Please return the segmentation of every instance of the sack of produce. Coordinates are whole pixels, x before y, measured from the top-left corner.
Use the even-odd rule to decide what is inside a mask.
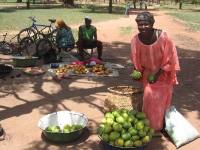
[[[176,146],[178,148],[183,145],[192,141],[199,137],[200,137],[199,133],[198,132],[183,116],[178,112],[174,106],[172,106],[166,111],[165,120],[165,129],[168,134]]]

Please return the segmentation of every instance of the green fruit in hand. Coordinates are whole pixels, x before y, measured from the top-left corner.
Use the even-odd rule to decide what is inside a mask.
[[[149,83],[153,83],[155,80],[155,76],[153,75],[149,75],[148,77],[148,81]]]
[[[120,113],[117,111],[113,111],[112,114],[115,118],[116,117],[120,116]]]
[[[142,75],[141,72],[140,72],[136,70],[135,70],[131,73],[131,77],[132,77],[136,80],[137,80],[141,79]]]

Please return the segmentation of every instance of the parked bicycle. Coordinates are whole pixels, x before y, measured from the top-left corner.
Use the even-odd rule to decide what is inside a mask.
[[[20,44],[15,42],[12,42],[13,39],[16,38],[17,35],[11,38],[9,42],[6,41],[6,38],[8,34],[6,32],[3,36],[3,40],[1,41],[0,42],[0,53],[6,55],[22,55],[22,50],[21,52]]]
[[[41,57],[45,54],[50,50],[53,49],[57,49],[56,40],[57,29],[54,29],[53,31],[47,34],[44,34],[42,39],[39,39],[36,43],[36,55],[40,57]]]
[[[18,42],[20,43],[22,39],[26,38],[26,42],[28,38],[29,41],[35,42],[39,39],[44,37],[45,34],[49,34],[50,33],[54,30],[55,30],[55,27],[52,25],[54,24],[56,20],[55,19],[51,19],[47,20],[51,23],[49,25],[39,24],[35,23],[38,21],[34,18],[36,17],[27,17],[32,21],[32,25],[31,26],[21,30],[18,34],[17,39]]]

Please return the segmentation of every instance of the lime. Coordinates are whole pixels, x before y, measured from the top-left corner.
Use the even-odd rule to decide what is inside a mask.
[[[115,132],[111,132],[109,136],[109,141],[114,141],[121,136],[120,135],[119,133],[114,131]]]
[[[107,124],[111,124],[111,126],[114,122],[115,121],[111,118],[106,118],[106,122]]]
[[[110,112],[106,113],[105,116],[106,118],[110,118],[114,119],[114,117],[112,113]]]
[[[146,117],[145,113],[141,112],[137,112],[136,117],[139,119],[145,119]]]
[[[134,116],[137,112],[137,111],[132,109],[132,111],[131,109],[128,113],[129,115],[133,115]]]
[[[137,135],[137,130],[134,128],[132,127],[128,129],[128,131],[132,136]]]
[[[148,136],[146,136],[142,138],[142,142],[145,144],[148,144],[146,143],[150,142],[150,137]]]
[[[146,132],[149,132],[150,128],[149,126],[145,126],[143,130]]]
[[[108,133],[112,131],[112,129],[111,125],[107,124],[106,123],[104,128],[103,133]]]
[[[133,147],[133,142],[131,140],[127,140],[126,142],[125,140],[124,147]]]
[[[106,123],[106,118],[103,118],[101,122],[104,123]]]
[[[135,135],[131,137],[131,140],[134,141],[139,140],[141,138],[137,135]]]
[[[144,128],[144,124],[143,121],[139,121],[135,124],[137,125],[135,126],[137,130],[142,130]]]
[[[121,138],[119,138],[115,140],[115,145],[119,147],[123,147],[124,143],[124,140]]]
[[[126,120],[127,118],[128,120],[129,115],[128,117],[128,113],[124,112],[123,112],[121,116]]]
[[[146,136],[146,132],[142,130],[139,130],[138,133],[139,136],[142,137]]]
[[[103,141],[108,142],[109,140],[109,135],[107,134],[102,134],[102,136],[101,136]]]
[[[145,126],[149,126],[150,125],[150,121],[148,119],[144,119],[141,121],[143,121]]]
[[[129,133],[125,133],[121,135],[122,139],[126,140],[130,140],[131,138],[131,134]]]
[[[137,140],[133,142],[133,145],[137,147],[141,147],[142,145],[142,141],[138,140]]]
[[[130,122],[124,122],[123,124],[123,128],[127,129],[131,127],[132,126]]]
[[[122,125],[118,123],[114,123],[113,126],[114,131],[121,131],[122,129]]]
[[[125,121],[123,117],[122,116],[118,116],[116,119],[116,122],[123,124]]]
[[[115,111],[112,112],[112,114],[115,118],[116,117],[120,116],[120,113],[119,112],[115,110]]]

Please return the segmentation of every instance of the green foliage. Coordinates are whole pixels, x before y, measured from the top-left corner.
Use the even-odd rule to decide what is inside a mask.
[[[109,14],[103,10],[98,12],[96,12],[92,13],[90,9],[83,9],[79,8],[72,9],[60,8],[44,9],[40,9],[36,8],[27,10],[28,9],[19,9],[13,8],[7,9],[9,8],[5,9],[1,9],[0,12],[0,21],[1,19],[0,26],[0,30],[19,30],[25,27],[30,26],[32,22],[28,19],[28,16],[35,16],[38,21],[38,23],[46,24],[50,23],[48,21],[49,18],[61,18],[70,26],[74,25],[75,24],[80,24],[84,22],[83,18],[86,16],[91,16],[94,22],[104,21],[112,19],[116,19],[122,16],[121,14]]]
[[[182,8],[183,9],[179,10],[179,5],[165,5],[161,6],[161,9],[165,9],[163,10],[168,11],[167,14],[168,14],[175,17],[175,18],[179,19],[183,21],[188,25],[190,30],[196,31],[200,31],[200,12],[199,14],[200,10],[200,6],[198,5],[190,4],[186,4],[184,3]]]

